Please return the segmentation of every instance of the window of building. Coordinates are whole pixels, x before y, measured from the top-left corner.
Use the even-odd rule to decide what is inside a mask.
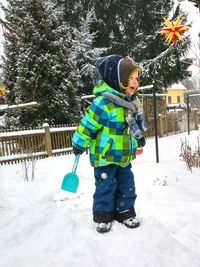
[[[182,102],[180,100],[180,96],[177,96],[177,103],[178,103]]]
[[[168,96],[168,103],[171,104],[172,102],[172,97],[170,96]]]

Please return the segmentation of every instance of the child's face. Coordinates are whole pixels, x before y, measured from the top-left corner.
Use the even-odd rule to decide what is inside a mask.
[[[139,85],[139,75],[138,71],[135,71],[132,76],[130,80],[129,87],[125,90],[124,91],[127,96],[131,96],[134,95],[134,94],[136,91]]]

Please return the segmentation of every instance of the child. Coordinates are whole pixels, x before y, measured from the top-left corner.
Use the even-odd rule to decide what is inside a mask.
[[[95,184],[96,188],[93,198],[93,219],[97,224],[96,230],[101,233],[108,232],[111,228],[114,219],[130,228],[135,228],[139,226],[139,221],[136,217],[136,213],[134,208],[136,197],[134,178],[131,168],[132,167],[130,162],[134,159],[137,148],[145,145],[145,141],[142,130],[137,123],[136,118],[138,115],[137,109],[141,108],[141,103],[136,101],[134,98],[139,85],[140,73],[140,68],[136,65],[132,59],[123,57],[118,55],[111,55],[97,60],[97,68],[102,79],[94,88],[93,92],[96,97],[88,108],[86,114],[82,119],[72,139],[74,154],[82,154],[85,148],[89,145],[90,155],[90,163],[94,168]],[[134,100],[139,105],[134,104]],[[133,123],[132,131],[130,128]]]

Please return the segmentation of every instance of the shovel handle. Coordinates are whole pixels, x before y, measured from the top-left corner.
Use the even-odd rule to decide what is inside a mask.
[[[80,154],[76,154],[78,155],[75,155],[74,166],[73,164],[72,172],[75,173],[76,173],[77,168],[80,156]]]

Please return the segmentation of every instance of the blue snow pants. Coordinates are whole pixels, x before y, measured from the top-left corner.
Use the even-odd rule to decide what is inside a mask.
[[[100,167],[95,167],[94,172],[96,189],[93,198],[93,220],[98,223],[103,222],[110,222],[115,219],[121,222],[126,219],[136,216],[134,206],[136,198],[134,176],[131,170],[131,163],[126,167],[121,167],[114,164],[109,165]]]

